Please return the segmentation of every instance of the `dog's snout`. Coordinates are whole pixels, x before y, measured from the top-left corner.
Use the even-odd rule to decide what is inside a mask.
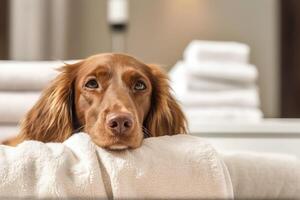
[[[106,123],[108,128],[116,135],[124,135],[128,133],[132,128],[133,124],[133,118],[131,114],[125,113],[112,113],[107,116]]]

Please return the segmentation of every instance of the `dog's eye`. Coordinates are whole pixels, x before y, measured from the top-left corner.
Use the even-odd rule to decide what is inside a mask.
[[[88,81],[85,85],[85,87],[92,89],[95,89],[99,87],[98,82],[94,79],[92,79]]]
[[[139,91],[147,89],[146,88],[146,84],[142,81],[140,80],[136,82],[134,86],[134,90],[138,90]]]

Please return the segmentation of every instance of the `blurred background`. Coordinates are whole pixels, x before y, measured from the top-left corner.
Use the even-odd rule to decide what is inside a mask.
[[[147,63],[160,64],[170,75],[172,87],[188,119],[191,134],[207,138],[219,150],[270,152],[293,154],[299,156],[300,136],[300,50],[300,0],[295,0],[0,0],[0,140],[14,136],[19,132],[18,123],[37,100],[41,91],[57,75],[53,69],[62,65],[64,60],[81,59],[94,54],[105,52],[122,52],[130,54]]]
[[[273,196],[283,192],[289,194],[292,187],[298,189],[294,174],[299,168],[288,155],[294,155],[300,158],[300,14],[300,0],[0,0],[0,142],[19,134],[19,122],[37,100],[41,91],[57,74],[53,69],[67,63],[95,54],[106,52],[122,52],[130,54],[147,63],[155,63],[160,65],[169,73],[172,87],[176,97],[187,117],[189,126],[189,133],[207,139],[220,152],[234,152],[251,151],[250,156],[241,156],[241,165],[235,168],[241,170],[252,168],[255,173],[245,171],[246,184],[253,183],[253,192],[247,184],[245,191],[266,195],[266,187]],[[264,153],[289,154],[271,165],[255,160],[251,161],[252,152],[257,152],[259,156]],[[271,163],[272,157],[267,156],[260,159]],[[275,199],[257,195],[256,199]],[[237,173],[239,180],[244,181],[241,173]],[[279,187],[280,191],[274,190],[273,184]],[[249,157],[252,165],[247,165]]]
[[[300,47],[300,41],[297,37],[300,30],[298,8],[300,8],[300,2],[296,0],[161,0],[127,0],[127,12],[114,28],[125,32],[121,39],[124,43],[122,47],[124,52],[131,54],[146,62],[162,64],[168,71],[177,61],[182,59],[183,51],[192,40],[235,41],[247,44],[250,48],[250,63],[256,66],[259,74],[257,82],[261,101],[261,108],[265,117],[300,117],[300,68],[296,65],[300,64],[300,60],[297,51]],[[108,1],[101,0],[0,0],[0,59],[23,60],[45,60],[78,59],[97,53],[113,51],[111,22],[108,18]],[[117,25],[126,25],[125,30]]]

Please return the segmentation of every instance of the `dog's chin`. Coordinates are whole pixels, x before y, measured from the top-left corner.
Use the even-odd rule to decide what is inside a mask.
[[[104,135],[98,135],[98,130],[95,134],[91,131],[90,130],[90,135],[93,141],[97,146],[110,150],[118,150],[135,149],[141,146],[143,138],[143,136],[142,132],[140,132],[127,136],[120,137],[112,136],[114,135],[108,133]]]
[[[104,140],[93,138],[93,142],[98,146],[102,148],[104,148],[110,150],[114,150],[119,151],[129,149],[133,149],[138,148],[141,144],[141,142],[136,143],[138,142],[125,141],[127,140],[123,141],[121,139],[117,141],[115,139],[113,140]]]
[[[115,150],[120,151],[121,150],[125,150],[129,148],[127,145],[115,144],[107,147],[109,150]]]

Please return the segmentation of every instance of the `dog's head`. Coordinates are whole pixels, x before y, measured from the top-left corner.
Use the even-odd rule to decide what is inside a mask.
[[[143,138],[146,137],[186,133],[186,122],[184,116],[177,103],[171,95],[167,77],[157,66],[151,65],[147,65],[127,55],[117,54],[99,54],[88,58],[75,64],[63,66],[60,74],[43,93],[39,100],[26,116],[21,126],[21,135],[26,139],[33,139],[47,142],[51,141],[60,143],[76,132],[83,131],[89,134],[94,142],[99,146],[114,149],[135,148],[140,146]]]

